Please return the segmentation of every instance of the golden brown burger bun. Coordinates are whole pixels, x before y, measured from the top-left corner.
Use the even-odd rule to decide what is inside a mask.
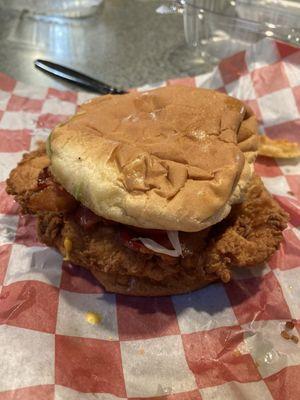
[[[257,149],[257,131],[255,118],[242,102],[226,95],[210,90],[178,86],[170,86],[148,92],[99,97],[82,106],[78,114],[65,123],[55,128],[48,141],[48,154],[51,160],[51,172],[62,186],[83,204],[99,216],[122,223],[145,228],[186,231],[191,232],[201,230],[220,221],[228,215],[232,204],[242,201],[244,191],[251,177]]]

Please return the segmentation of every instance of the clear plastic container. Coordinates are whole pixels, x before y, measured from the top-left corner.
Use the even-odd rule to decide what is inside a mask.
[[[0,0],[0,8],[14,10],[24,12],[22,11],[26,11],[32,15],[36,16],[40,16],[72,18],[78,18],[87,17],[95,13],[97,9],[103,0]]]
[[[6,39],[16,47],[29,49],[38,52],[47,52],[47,54],[58,57],[62,56],[83,58],[86,46],[82,45],[78,46],[81,42],[87,31],[92,29],[95,24],[99,23],[99,15],[103,4],[103,0],[0,0],[0,13],[5,14],[10,21],[9,29],[6,32]]]
[[[207,72],[220,60],[248,47],[253,43],[264,37],[268,37],[289,43],[296,46],[300,46],[300,1],[262,0],[180,0],[165,3],[164,10],[183,14],[185,38],[189,48],[176,49],[172,54],[172,62],[182,66],[184,70],[192,74]]]
[[[289,28],[293,28],[300,29],[300,1],[284,0],[236,0],[236,9],[237,15],[241,18],[254,21],[261,22],[266,22],[274,24],[278,26],[286,26]]]

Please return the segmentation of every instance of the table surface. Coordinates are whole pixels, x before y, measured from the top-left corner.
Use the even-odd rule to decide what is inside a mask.
[[[0,71],[8,74],[17,79],[27,83],[59,88],[70,87],[34,68],[33,61],[38,58],[50,60],[71,67],[112,85],[127,88],[160,81],[173,77],[184,76],[187,72],[172,64],[170,54],[177,48],[184,45],[183,23],[181,15],[160,15],[155,11],[161,4],[162,0],[104,0],[96,14],[89,18],[61,21],[50,28],[45,21],[37,21],[27,17],[21,18],[6,10],[0,10]],[[32,44],[27,44],[28,32],[34,26],[36,42]],[[23,31],[25,23],[27,31]]]

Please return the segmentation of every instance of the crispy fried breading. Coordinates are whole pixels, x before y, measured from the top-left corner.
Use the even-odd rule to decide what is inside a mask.
[[[11,171],[10,175],[7,181],[7,192],[15,196],[16,201],[20,204],[23,213],[35,213],[47,211],[52,211],[61,212],[70,210],[76,208],[76,200],[51,178],[48,177],[47,174],[43,173],[50,163],[45,151],[45,146],[40,145],[39,149],[23,156],[23,160],[19,163],[17,168]]]
[[[233,207],[232,211],[226,219],[207,230],[195,233],[180,233],[180,239],[185,256],[176,258],[155,253],[141,251],[139,247],[133,249],[125,246],[119,234],[126,226],[112,223],[96,217],[91,225],[85,230],[79,222],[74,209],[81,207],[78,202],[62,189],[49,175],[42,186],[37,183],[38,178],[48,164],[43,149],[27,156],[11,174],[7,182],[8,193],[13,194],[22,206],[24,212],[38,213],[38,233],[41,240],[49,246],[55,246],[64,256],[66,252],[64,244],[67,238],[72,244],[69,257],[72,262],[87,268],[100,280],[108,290],[135,295],[164,295],[184,292],[196,289],[217,279],[221,279],[225,282],[230,279],[230,272],[233,268],[254,266],[267,260],[277,248],[282,238],[282,232],[288,219],[287,215],[265,189],[259,177],[254,176],[248,188],[244,202]],[[51,199],[50,204],[42,195],[47,188],[47,199]],[[38,206],[32,206],[34,199],[38,198]],[[21,177],[27,177],[27,186],[23,182]],[[59,206],[62,198],[66,200]]]
[[[284,139],[277,139],[275,140],[270,138],[265,135],[259,135],[259,149],[258,153],[263,156],[279,158],[293,158],[300,157],[300,147],[298,143],[288,141]]]
[[[209,266],[208,270],[212,271],[225,263],[229,267],[249,267],[254,266],[265,261],[273,254],[281,240],[282,236],[282,231],[286,226],[288,216],[271,196],[264,187],[260,177],[254,176],[247,192],[244,202],[233,209],[225,224],[221,223],[215,228],[220,231],[219,235],[216,235],[217,239],[212,241],[207,252],[207,263]]]

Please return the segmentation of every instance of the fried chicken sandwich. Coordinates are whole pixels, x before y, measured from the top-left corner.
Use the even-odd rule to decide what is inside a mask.
[[[96,98],[82,106],[77,114],[53,130],[46,143],[24,157],[7,179],[7,190],[20,205],[22,213],[36,214],[38,237],[42,242],[59,250],[68,261],[89,269],[108,291],[133,295],[149,296],[177,294],[192,291],[219,279],[228,282],[234,269],[255,266],[269,259],[280,243],[288,216],[265,189],[261,180],[253,171],[258,145],[257,124],[252,111],[239,100],[211,90],[171,86],[143,93],[132,92],[124,95],[109,95]]]

